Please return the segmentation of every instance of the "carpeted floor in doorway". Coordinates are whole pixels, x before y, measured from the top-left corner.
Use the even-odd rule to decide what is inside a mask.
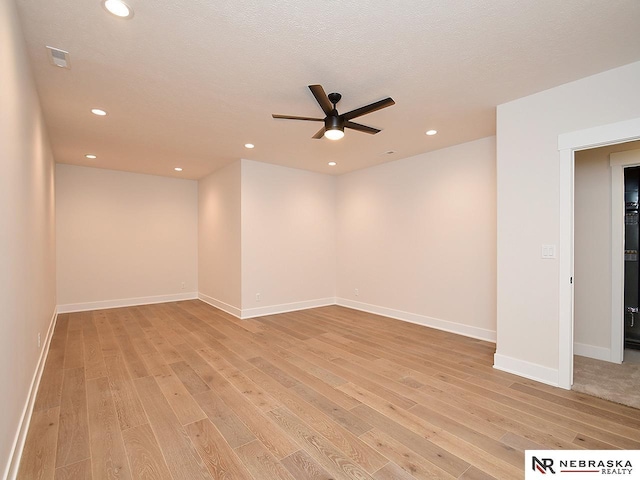
[[[628,363],[616,364],[575,355],[574,360],[574,382],[572,389],[576,391],[592,395],[601,398],[640,409],[640,364]]]

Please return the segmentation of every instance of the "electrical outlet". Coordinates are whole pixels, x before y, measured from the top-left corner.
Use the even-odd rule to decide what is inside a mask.
[[[184,291],[185,287],[185,282],[182,282],[181,285],[181,289],[183,289]]]
[[[260,293],[256,293],[256,302],[260,302],[261,296],[261,294]]]
[[[357,288],[354,290],[355,296],[359,296],[359,289]]]
[[[37,345],[39,349],[41,346],[41,333],[38,333],[37,336]]]

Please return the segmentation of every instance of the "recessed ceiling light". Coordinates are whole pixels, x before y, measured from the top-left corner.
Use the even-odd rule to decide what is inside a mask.
[[[129,18],[133,17],[133,9],[125,3],[120,0],[103,0],[102,5],[108,12],[120,18]]]
[[[178,172],[181,172],[183,169],[179,167],[175,167],[174,170]]]
[[[101,109],[93,108],[95,109],[91,109],[91,112],[96,115],[99,116],[106,116],[107,114],[107,112]]]
[[[437,132],[436,130],[428,130],[426,133],[426,135],[432,136],[438,133]]]
[[[92,154],[87,154],[84,156],[88,159],[96,159],[97,157],[96,155]]]
[[[251,149],[255,148],[255,145],[250,143],[246,143],[244,146],[246,147],[244,148]]]
[[[337,164],[336,162],[332,161],[327,163],[329,164],[327,165],[332,166],[336,166]]]

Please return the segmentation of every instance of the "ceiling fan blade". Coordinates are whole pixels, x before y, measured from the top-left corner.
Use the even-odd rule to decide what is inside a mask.
[[[324,135],[325,131],[325,127],[323,127],[311,138],[316,139],[321,139]]]
[[[349,128],[365,133],[372,134],[376,134],[380,132],[382,130],[349,121],[346,121],[344,125],[346,127],[344,128]]]
[[[388,98],[375,102],[366,106],[361,107],[341,115],[342,118],[347,121],[373,112],[396,104],[392,98],[388,97]]]
[[[316,100],[326,115],[328,115],[332,112],[333,108],[332,103],[328,99],[328,97],[321,85],[309,85],[308,88],[310,89]]]
[[[295,116],[284,115],[272,114],[272,117],[276,119],[286,119],[295,120],[316,121],[324,121],[324,119],[318,118],[309,117]]]

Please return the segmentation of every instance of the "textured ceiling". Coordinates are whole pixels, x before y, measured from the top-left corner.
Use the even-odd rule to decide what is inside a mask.
[[[128,1],[135,11],[133,19],[122,20],[105,13],[98,0],[17,0],[30,56],[56,160],[63,163],[198,179],[240,157],[331,174],[338,174],[495,134],[495,107],[499,104],[640,59],[640,0],[252,0],[182,0]],[[384,130],[374,136],[347,129],[345,138],[337,142],[310,139],[322,124],[271,119],[272,113],[308,116],[323,116],[306,85],[317,83],[344,96],[338,107],[341,113],[391,95],[397,105],[359,118],[358,122]],[[72,67],[69,71],[49,64],[45,45],[69,51]],[[89,112],[94,106],[110,112],[102,119]],[[423,133],[432,127],[440,133],[430,138]],[[98,160],[85,160],[85,153],[96,153]],[[251,151],[242,146],[249,141],[257,146]],[[185,168],[180,174],[173,171],[175,165]],[[332,160],[339,163],[335,168],[326,166]]]

